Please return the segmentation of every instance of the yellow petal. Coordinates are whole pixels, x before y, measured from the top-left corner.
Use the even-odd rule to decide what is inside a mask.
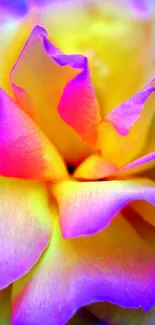
[[[26,94],[26,96],[22,97],[22,107],[25,108],[29,103],[24,104],[23,101],[30,98],[34,109],[34,117],[37,123],[56,147],[61,154],[69,164],[74,164],[85,158],[90,150],[87,146],[73,130],[63,121],[58,112],[58,106],[62,95],[65,91],[65,87],[77,76],[83,71],[82,65],[84,61],[84,58],[80,56],[65,56],[48,40],[46,31],[41,26],[36,26],[33,30],[23,50],[12,71],[11,76],[12,83],[15,90],[16,99],[21,102],[21,98],[16,90],[20,87]],[[74,111],[74,102],[76,99],[76,95],[74,99],[70,104],[72,111]],[[32,110],[30,114],[32,117]]]
[[[11,84],[9,78],[10,72],[20,53],[32,29],[35,25],[37,21],[37,14],[35,10],[34,10],[27,16],[19,20],[15,19],[15,18],[8,22],[0,26],[0,87],[1,87],[6,90],[11,94],[12,92]]]
[[[74,179],[92,180],[102,179],[116,172],[117,170],[117,169],[115,165],[103,160],[103,158],[99,156],[96,155],[92,155],[89,157],[80,164],[76,169],[73,175]]]
[[[81,53],[87,55],[89,60],[92,78],[101,107],[102,116],[109,112],[113,108],[134,94],[152,75],[154,52],[153,54],[152,25],[152,19],[151,14],[136,12],[136,5],[132,8],[128,5],[132,2],[115,1],[113,0],[101,1],[94,1],[90,0],[86,2],[82,1],[72,1],[56,2],[40,11],[40,22],[48,31],[51,38],[61,49],[67,53]]]

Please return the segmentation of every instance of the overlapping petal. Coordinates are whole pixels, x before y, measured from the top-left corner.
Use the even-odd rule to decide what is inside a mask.
[[[67,181],[57,184],[52,187],[52,192],[56,198],[59,206],[60,222],[62,233],[65,238],[70,238],[85,235],[90,235],[102,230],[103,229],[108,226],[111,221],[122,208],[130,202],[136,200],[144,200],[154,205],[155,205],[155,183],[146,179],[135,179],[130,180],[117,180],[98,182],[85,182]]]
[[[74,0],[70,1],[53,1],[51,5],[42,9],[40,17],[41,25],[45,27],[49,32],[50,37],[52,37],[65,53],[81,53],[88,56],[91,75],[100,105],[103,117],[115,107],[129,98],[143,86],[152,76],[154,56],[153,52],[152,23],[154,11],[153,7],[149,10],[150,1],[146,1],[146,5],[141,1],[105,0],[107,1],[97,0]]]
[[[63,161],[55,148],[32,120],[2,89],[0,91],[0,174],[4,176],[30,179],[47,180],[55,181],[63,178],[67,176],[67,172]]]
[[[85,180],[94,180],[103,179],[108,177],[110,179],[117,179],[131,175],[138,174],[144,172],[148,169],[155,165],[155,152],[152,152],[133,161],[123,167],[119,169],[113,164],[106,161],[100,156],[95,154],[90,156],[81,163],[75,170],[73,174],[74,179]]]
[[[25,98],[31,98],[34,109],[34,118],[38,124],[45,133],[53,142],[66,161],[71,164],[76,162],[85,157],[90,150],[87,147],[74,130],[71,129],[61,118],[57,109],[62,95],[68,91],[64,89],[70,84],[76,89],[75,95],[72,102],[70,102],[70,107],[65,106],[65,110],[73,110],[78,100],[77,96],[79,91],[83,99],[81,110],[85,112],[87,103],[89,103],[89,108],[91,112],[91,105],[94,105],[93,89],[90,83],[86,58],[80,55],[63,55],[47,38],[46,30],[38,26],[32,31],[32,33],[11,73],[11,79],[17,100],[18,102],[20,99],[20,94],[16,92],[16,87],[20,87],[26,94]],[[27,105],[26,102],[23,107]],[[91,93],[92,93],[92,97],[90,98]],[[83,120],[81,122],[83,126]]]
[[[117,172],[117,169],[115,165],[111,163],[104,161],[105,160],[101,157],[97,155],[91,155],[78,166],[75,171],[73,175],[73,176],[75,179],[86,180],[93,180],[102,179],[108,176]]]
[[[122,167],[134,159],[140,156],[143,151],[144,153],[145,146],[147,142],[155,111],[154,106],[154,94],[152,94],[155,90],[154,83],[154,79],[140,91],[131,98],[117,107],[110,113],[107,115],[99,127],[99,135],[98,146],[102,153],[103,158],[116,164],[118,168]],[[151,151],[154,151],[153,147]]]
[[[15,66],[12,71],[11,78],[17,101],[22,103],[22,107],[27,110],[29,102],[28,97],[32,99],[33,114],[29,112],[46,134],[54,143],[67,162],[70,164],[75,164],[84,158],[88,153],[88,147],[84,144],[83,140],[91,147],[101,151],[103,158],[108,161],[115,164],[119,167],[129,162],[141,152],[145,145],[154,110],[151,99],[147,100],[155,89],[154,84],[154,79],[137,94],[116,108],[106,116],[102,123],[98,104],[91,81],[86,57],[79,55],[63,55],[58,48],[48,41],[46,31],[40,27],[36,27],[33,31]],[[52,79],[56,74],[59,75],[59,83]],[[59,125],[60,127],[58,136],[58,129],[54,125]],[[50,72],[50,85],[47,79]],[[46,114],[42,107],[46,106]],[[145,119],[145,133],[143,123]],[[27,69],[24,74],[23,69]],[[37,62],[36,59],[36,50],[37,52]],[[44,70],[42,63],[44,61]],[[34,78],[35,75],[40,78]],[[76,151],[73,150],[76,145]],[[141,141],[138,140],[141,136]]]
[[[5,287],[29,271],[37,261],[47,246],[52,232],[52,220],[46,188],[38,182],[13,179],[0,177],[0,204],[1,208],[0,213],[0,289]]]
[[[14,286],[13,325],[33,325],[36,323],[40,325],[44,323],[50,325],[52,320],[52,325],[64,325],[80,307],[96,301],[108,301],[126,307],[138,308],[140,306],[146,310],[150,309],[153,305],[155,301],[154,295],[155,285],[155,252],[147,243],[136,231],[127,220],[118,215],[112,222],[111,226],[107,228],[102,232],[96,235],[92,236],[66,240],[61,237],[59,226],[55,224],[54,233],[50,245],[37,265],[26,279],[17,281]]]
[[[58,109],[60,115],[66,123],[73,127],[84,140],[87,141],[90,146],[98,148],[101,151],[103,158],[117,164],[120,168],[120,164],[128,162],[142,150],[145,144],[154,112],[154,107],[152,104],[148,113],[148,105],[144,108],[145,103],[155,90],[154,79],[149,82],[150,83],[134,96],[122,104],[117,107],[105,117],[102,122],[97,103],[92,105],[87,102],[86,109],[83,104],[85,100],[84,98],[90,98],[90,103],[93,103],[91,95],[87,96],[84,91],[84,86],[82,83],[80,77],[80,84],[79,81],[75,83],[72,82],[67,85],[60,102]],[[73,111],[73,105],[75,98],[78,98]],[[142,124],[145,116],[145,131]],[[84,97],[81,95],[78,84],[82,89],[82,93]],[[141,135],[141,141],[138,140]]]

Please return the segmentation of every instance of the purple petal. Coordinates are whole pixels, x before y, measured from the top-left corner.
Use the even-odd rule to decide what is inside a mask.
[[[143,110],[145,102],[151,94],[155,91],[155,87],[154,82],[155,84],[155,79],[153,79],[144,89],[128,100],[120,105],[107,115],[105,119],[110,122],[111,122],[119,134],[126,136],[130,131],[130,129],[140,117],[141,111]]]

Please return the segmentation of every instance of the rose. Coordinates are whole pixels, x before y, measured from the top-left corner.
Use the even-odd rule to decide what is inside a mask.
[[[33,31],[19,58],[11,71],[10,78],[13,91],[12,100],[9,96],[9,85],[6,81],[8,70],[4,70],[0,97],[1,105],[0,169],[1,177],[1,237],[0,247],[1,265],[0,284],[2,289],[13,282],[13,324],[37,324],[42,323],[65,324],[79,308],[96,301],[108,301],[124,307],[142,308],[147,312],[154,304],[154,277],[155,261],[153,241],[154,231],[154,220],[155,188],[152,173],[147,174],[154,163],[154,139],[150,136],[154,129],[153,119],[154,113],[154,79],[147,83],[147,79],[152,73],[153,60],[151,50],[139,70],[143,70],[140,80],[131,92],[132,97],[124,103],[118,101],[115,109],[102,112],[102,99],[98,82],[93,75],[94,71],[99,72],[89,57],[90,73],[84,47],[72,52],[81,54],[71,54],[68,48],[68,56],[59,50],[59,34],[50,34],[55,41],[55,45],[50,42],[44,29],[37,26]],[[138,63],[141,59],[133,49],[132,63],[134,59]],[[137,21],[146,27],[146,17]],[[72,175],[67,173],[66,164],[70,170],[74,168]],[[67,43],[73,48],[75,44]],[[113,62],[109,61],[108,69]],[[107,83],[107,89],[112,86]],[[145,80],[146,86],[142,86]],[[32,25],[37,23],[33,20]]]

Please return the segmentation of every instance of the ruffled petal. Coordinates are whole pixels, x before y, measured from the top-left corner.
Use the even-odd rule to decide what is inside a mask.
[[[118,181],[118,180],[98,182],[87,182],[65,181],[55,185],[51,189],[58,202],[60,217],[60,224],[62,231],[62,233],[65,238],[69,238],[93,234],[107,227],[111,221],[121,209],[131,201],[140,200],[144,200],[154,205],[155,205],[155,183],[149,180],[143,179],[135,179],[131,180],[124,180]]]
[[[55,148],[39,129],[37,125],[32,120],[3,90],[0,90],[0,175],[11,177],[23,178],[27,179],[48,180],[55,181],[67,177],[67,172],[64,164],[60,156]]]
[[[96,235],[92,236],[66,240],[61,237],[59,226],[55,226],[51,242],[36,268],[29,274],[29,278],[17,281],[14,285],[13,325],[25,325],[44,324],[51,325],[51,318],[53,325],[64,325],[80,307],[98,301],[108,301],[125,307],[136,308],[141,307],[147,310],[151,308],[155,302],[155,252],[147,243],[136,231],[127,220],[120,216],[116,216],[118,217],[112,221],[111,225],[102,232]]]
[[[12,291],[12,287],[11,285],[6,288],[0,291],[0,324],[5,325],[7,325],[11,324],[11,297]]]
[[[101,321],[105,321],[108,323],[106,324],[115,325],[130,325],[128,324],[135,325],[153,325],[155,322],[155,307],[150,310],[149,312],[145,312],[141,309],[132,309],[122,308],[113,304],[105,303],[97,303],[91,305],[87,307],[89,311],[91,311],[93,315],[94,315],[100,319],[101,325],[103,325]]]
[[[0,289],[5,287],[29,271],[34,265],[47,246],[52,232],[51,217],[51,213],[49,207],[47,192],[45,186],[37,182],[36,182],[6,178],[0,177],[0,207],[1,205],[0,214]]]
[[[139,156],[144,149],[147,142],[155,111],[154,106],[154,94],[151,94],[155,91],[154,78],[141,91],[131,98],[122,104],[115,108],[112,112],[107,115],[99,127],[99,131],[98,148],[100,148],[102,155],[104,159],[113,163],[117,165],[118,168],[122,167],[127,164],[131,161]]]
[[[104,0],[82,0],[62,1],[57,0],[52,2],[50,6],[42,8],[40,16],[41,25],[45,27],[48,31],[50,36],[52,37],[65,53],[82,53],[88,57],[91,76],[97,95],[100,104],[102,116],[104,116],[115,107],[130,97],[141,88],[144,83],[151,78],[154,67],[154,56],[152,30],[152,22],[154,18],[154,12],[153,8],[148,9],[151,2],[147,0],[144,5],[144,1]]]
[[[76,169],[73,175],[74,179],[92,180],[102,179],[116,172],[117,170],[116,166],[114,164],[104,161],[102,157],[96,155],[92,155],[89,157],[80,164]]]
[[[34,108],[33,117],[37,123],[49,138],[54,143],[61,154],[70,165],[78,162],[86,156],[90,150],[71,127],[66,124],[61,118],[57,109],[62,95],[63,99],[59,108],[62,114],[62,106],[69,103],[65,102],[68,92],[68,88],[70,84],[76,89],[76,93],[69,107],[64,106],[64,111],[67,112],[71,109],[75,111],[74,107],[76,104],[78,91],[83,97],[84,102],[81,109],[86,106],[89,100],[90,106],[93,99],[87,97],[94,91],[90,87],[87,63],[87,59],[83,56],[79,55],[65,55],[48,40],[46,31],[38,25],[33,31],[11,73],[11,80],[17,101],[21,101],[20,92],[16,89],[22,89],[22,108],[27,106],[27,98],[31,99]],[[80,120],[83,130],[83,120]],[[85,116],[80,115],[80,118],[85,118]],[[27,92],[25,96],[23,96],[23,92]],[[23,101],[26,100],[25,105],[24,105]]]

